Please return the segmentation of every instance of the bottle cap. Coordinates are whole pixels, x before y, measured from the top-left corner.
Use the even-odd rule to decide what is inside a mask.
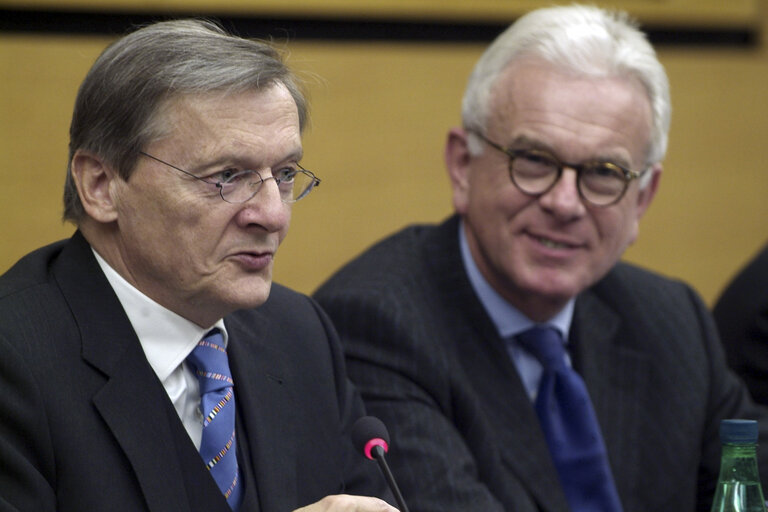
[[[753,444],[757,442],[758,438],[758,425],[756,420],[730,419],[725,419],[721,421],[720,430],[720,439],[723,444]]]

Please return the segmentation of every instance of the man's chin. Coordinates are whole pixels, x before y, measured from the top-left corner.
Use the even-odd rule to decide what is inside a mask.
[[[583,291],[584,287],[579,283],[572,280],[539,280],[525,289],[524,295],[537,298],[540,304],[549,304],[551,308],[558,309],[564,306],[567,302],[575,297]]]
[[[527,272],[521,275],[517,281],[519,287],[527,293],[543,298],[550,298],[554,300],[569,299],[581,292],[583,287],[582,284],[583,279],[574,271],[562,269],[542,268],[534,268],[533,271]]]
[[[238,284],[229,289],[227,295],[228,302],[232,310],[257,308],[267,301],[271,291],[272,280],[257,279],[252,282]]]

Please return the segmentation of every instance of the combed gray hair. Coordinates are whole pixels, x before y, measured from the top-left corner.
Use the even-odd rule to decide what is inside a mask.
[[[280,82],[288,89],[297,106],[301,131],[307,122],[308,106],[299,81],[286,66],[279,51],[265,42],[246,39],[229,34],[213,22],[202,20],[173,20],[148,25],[116,41],[104,50],[89,71],[79,89],[70,126],[69,161],[64,192],[64,219],[78,223],[85,215],[71,172],[72,158],[77,150],[86,150],[99,156],[116,169],[123,179],[129,179],[141,150],[152,141],[164,135],[161,111],[168,101],[184,95],[213,93],[236,94],[252,90],[264,90]]]
[[[462,118],[465,127],[483,132],[487,125],[493,88],[499,77],[514,60],[523,57],[538,58],[579,76],[624,76],[636,78],[646,89],[652,110],[651,138],[647,152],[647,164],[660,163],[666,153],[671,113],[668,78],[652,47],[635,22],[625,12],[605,10],[590,6],[574,5],[539,9],[524,15],[497,37],[480,58],[469,78],[462,105]],[[483,150],[470,145],[470,150],[476,153]],[[471,139],[470,144],[478,143]]]

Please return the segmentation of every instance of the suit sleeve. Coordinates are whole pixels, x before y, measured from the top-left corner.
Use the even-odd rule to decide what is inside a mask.
[[[394,505],[395,501],[375,463],[364,457],[363,453],[357,453],[351,442],[351,430],[357,419],[366,415],[366,410],[358,390],[348,377],[343,353],[338,335],[326,313],[313,301],[311,301],[325,329],[329,344],[334,371],[340,415],[341,437],[346,448],[344,452],[343,471],[345,482],[344,492],[348,494],[379,497]]]
[[[411,313],[417,310],[406,297],[391,297],[383,293],[347,294],[321,291],[317,297],[333,319],[339,331],[346,354],[349,374],[361,392],[369,413],[382,419],[387,425],[392,440],[387,459],[410,509],[425,512],[453,510],[467,512],[500,512],[505,510],[482,481],[490,475],[482,475],[460,428],[471,430],[477,418],[456,416],[469,408],[454,407],[450,381],[451,365],[434,346],[437,341],[429,336]]]
[[[55,492],[49,482],[54,472],[53,452],[42,395],[25,361],[4,338],[0,337],[0,412],[0,511],[5,512],[52,512],[56,510]]]
[[[726,288],[714,306],[713,313],[730,366],[743,378],[757,402],[768,405],[768,327],[768,245],[762,250],[733,280]]]
[[[721,446],[719,438],[719,427],[721,419],[732,418],[758,419],[761,439],[768,439],[768,409],[753,402],[746,387],[727,364],[722,346],[713,320],[706,307],[696,293],[688,289],[698,317],[704,345],[709,357],[710,394],[707,418],[710,419],[704,427],[702,438],[702,461],[699,473],[699,502],[701,510],[709,510],[709,504],[713,494],[719,471]],[[768,485],[768,444],[761,442],[758,447],[758,460],[763,489]]]

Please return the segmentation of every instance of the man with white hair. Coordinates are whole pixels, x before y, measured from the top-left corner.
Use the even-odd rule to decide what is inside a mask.
[[[618,260],[638,235],[639,222],[658,190],[671,118],[667,75],[643,33],[624,15],[592,7],[572,6],[541,9],[521,17],[486,50],[471,75],[463,103],[463,127],[449,130],[444,158],[452,187],[455,215],[441,224],[411,226],[372,247],[333,276],[314,295],[331,316],[342,337],[351,378],[358,384],[369,411],[386,421],[396,447],[388,458],[414,511],[528,511],[709,510],[719,468],[719,425],[722,418],[766,418],[725,364],[717,336],[704,304],[690,287]]]

